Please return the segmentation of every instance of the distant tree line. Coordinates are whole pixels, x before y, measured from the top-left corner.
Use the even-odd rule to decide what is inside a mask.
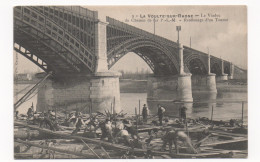
[[[148,76],[152,75],[152,72],[148,70],[143,70],[143,69],[140,71],[133,72],[129,71],[125,71],[121,70],[119,72],[123,75],[119,78],[121,79],[125,79],[140,80],[147,80]]]

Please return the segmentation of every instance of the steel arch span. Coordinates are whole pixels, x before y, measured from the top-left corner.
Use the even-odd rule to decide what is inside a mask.
[[[174,75],[179,73],[180,59],[178,53],[179,48],[178,43],[140,29],[106,16],[106,22],[101,22],[98,18],[98,13],[82,7],[42,6],[18,6],[14,8],[14,43],[15,45],[14,50],[20,53],[47,72],[52,70],[54,75],[73,74],[92,74],[96,72],[100,63],[101,57],[104,61],[105,67],[100,68],[108,70],[121,58],[129,52],[133,52],[142,58],[149,66],[156,75]],[[205,53],[183,45],[184,71],[194,73],[204,74],[208,69],[207,61],[208,55]],[[217,74],[226,73],[230,75],[238,67],[234,66],[229,62],[213,56],[211,56],[211,64],[210,69]],[[106,24],[103,27],[100,23]],[[24,52],[19,49],[24,48]]]
[[[177,60],[170,50],[166,47],[152,40],[136,37],[138,38],[133,38],[119,44],[109,51],[108,52],[108,67],[110,68],[118,61],[129,52],[133,52],[142,58],[148,65],[151,68],[155,75],[168,75],[166,74],[174,75],[178,73],[179,69],[179,65]]]
[[[184,60],[184,63],[186,72],[188,72],[192,74],[199,75],[203,75],[207,74],[208,69],[207,62],[207,57],[203,55],[195,54],[187,54],[184,56],[186,56]]]

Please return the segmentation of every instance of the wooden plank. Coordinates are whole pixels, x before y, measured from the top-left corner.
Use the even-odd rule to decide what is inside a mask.
[[[219,137],[231,138],[231,139],[234,139],[234,138],[240,138],[240,137],[235,137],[230,135],[219,134],[219,133],[211,133],[213,136],[218,136]],[[242,138],[242,137],[241,138]]]
[[[209,138],[209,137],[213,135],[211,134],[209,134],[209,135],[199,141],[194,145],[196,149],[197,148],[201,145],[202,141],[203,142]]]
[[[235,137],[246,137],[247,139],[247,135],[243,134],[233,133],[226,132],[215,130],[211,130],[208,132],[212,133],[216,133],[220,134],[227,135]]]
[[[216,152],[220,152],[225,153],[229,151],[230,153],[230,151],[234,153],[238,153],[247,154],[248,152],[244,150],[231,150],[217,149],[210,148],[201,149],[204,151]]]
[[[32,159],[33,158],[33,154],[31,153],[14,153],[14,158],[17,159]]]
[[[105,152],[108,158],[111,159],[111,158],[107,151],[101,146],[102,151]]]
[[[161,129],[173,128],[172,126],[150,126],[147,128],[140,128],[139,127],[138,132],[142,133],[140,132],[146,132],[150,131],[154,129],[163,130]],[[200,132],[203,130],[200,130],[206,128],[201,126],[196,126],[194,127],[188,127],[189,131],[189,133],[196,132]],[[174,129],[179,131],[183,131],[186,132],[186,128],[174,128]]]
[[[50,147],[46,146],[33,143],[28,141],[24,141],[19,139],[15,139],[14,141],[20,143],[21,143],[32,146],[41,148],[51,150],[58,152],[69,154],[75,155],[77,156],[89,158],[93,157],[93,155],[83,153],[71,151],[69,150],[59,149],[61,148]]]
[[[101,158],[94,152],[94,151],[90,146],[81,139],[81,140],[85,145],[85,147],[86,145],[88,149],[99,159]]]
[[[249,140],[245,138],[241,139],[228,140],[219,142],[218,142],[206,144],[201,145],[201,147],[210,146],[214,146],[222,144],[227,144],[231,143],[244,142]]]

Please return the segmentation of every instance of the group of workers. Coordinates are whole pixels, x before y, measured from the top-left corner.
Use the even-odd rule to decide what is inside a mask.
[[[164,124],[162,123],[163,121],[165,110],[164,106],[163,108],[159,103],[158,105],[158,109],[157,113],[159,121],[159,125],[160,125]],[[186,112],[187,108],[183,105],[179,108],[179,113],[180,121],[184,122],[185,124],[186,118]],[[149,110],[147,106],[146,105],[145,103],[143,106],[142,112],[143,122],[147,122],[148,114],[149,116]]]
[[[160,125],[162,125],[163,118],[165,110],[165,108],[163,108],[159,103],[158,106],[158,113],[157,113],[159,120]],[[145,103],[143,106],[142,112],[143,122],[145,122],[146,124],[147,120],[149,114],[149,110],[147,106],[146,105]]]
[[[80,112],[76,111],[76,113],[70,113],[69,118],[65,119],[67,123],[72,123],[75,127],[72,133],[72,136],[76,134],[81,130],[82,126],[86,126],[84,132],[88,132],[88,137],[90,137],[89,133],[94,135],[91,137],[96,137],[96,130],[100,128],[101,132],[101,140],[106,140],[106,138],[109,142],[116,143],[123,143],[128,146],[134,148],[144,148],[145,144],[149,144],[153,138],[150,136],[146,143],[142,141],[138,135],[136,127],[132,124],[130,120],[125,119],[121,121],[116,119],[112,119],[111,117],[107,117],[104,121],[98,121],[95,116],[91,116],[88,120],[84,121]],[[197,153],[196,149],[193,146],[189,137],[182,131],[177,131],[173,129],[166,129],[163,137],[162,138],[163,142],[162,149],[163,151],[168,143],[169,147],[169,151],[172,152],[172,146],[174,143],[175,147],[176,153],[178,153],[178,148],[177,141],[180,140],[186,142],[191,149],[192,149],[194,153]],[[43,112],[36,118],[39,122],[40,127],[44,126],[48,126],[51,130],[55,131],[59,128],[56,120],[56,116],[53,111],[49,110],[47,113]],[[162,125],[165,112],[165,108],[158,104],[158,111],[157,113],[160,125]],[[147,122],[149,114],[149,108],[144,103],[142,111],[143,122]],[[186,120],[186,107],[182,106],[179,110],[181,120]],[[29,107],[27,114],[28,118],[34,117],[33,107]]]

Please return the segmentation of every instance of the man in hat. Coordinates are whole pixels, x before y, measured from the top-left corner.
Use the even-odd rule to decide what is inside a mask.
[[[160,125],[162,125],[162,122],[165,110],[159,103],[158,106],[158,114]]]
[[[143,118],[143,122],[147,122],[147,117],[149,114],[149,110],[147,106],[146,105],[146,104],[143,105],[142,114]]]
[[[185,124],[186,118],[186,111],[187,109],[183,104],[179,110],[181,122],[182,120]]]

